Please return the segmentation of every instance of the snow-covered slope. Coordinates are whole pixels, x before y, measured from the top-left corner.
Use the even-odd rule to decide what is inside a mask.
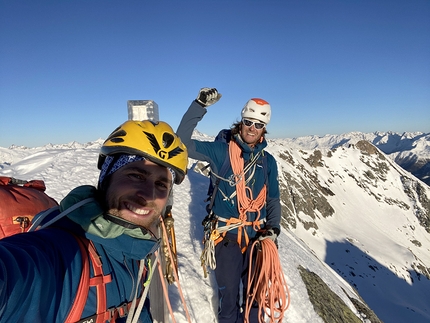
[[[346,140],[337,142],[335,150],[323,149],[318,150],[301,148],[285,139],[270,140],[268,150],[276,157],[279,169],[284,223],[284,229],[279,239],[279,251],[282,267],[291,292],[291,303],[283,322],[324,322],[315,310],[309,288],[304,282],[300,266],[317,275],[339,296],[352,312],[361,317],[359,321],[368,322],[354,305],[361,296],[383,322],[430,322],[430,270],[430,244],[429,223],[430,195],[428,186],[417,180],[371,144],[357,140],[352,144]],[[173,212],[177,239],[180,281],[193,322],[214,322],[217,303],[216,288],[212,273],[205,279],[200,264],[202,229],[201,222],[205,215],[205,200],[208,181],[206,177],[191,170],[182,185],[175,188]],[[84,184],[96,184],[98,173],[96,166],[98,151],[102,140],[81,145],[76,143],[27,149],[23,147],[0,148],[0,175],[11,176],[22,179],[44,179],[47,187],[47,193],[59,201],[74,187]],[[177,322],[186,322],[176,286],[169,286],[173,306]],[[213,138],[196,133],[197,138],[209,140]],[[322,294],[319,299],[327,299]],[[195,161],[190,161],[191,168]]]
[[[300,150],[272,145],[269,151],[278,156],[281,171],[281,186],[283,190],[283,200],[288,224],[299,237],[305,241],[316,253],[323,260],[355,287],[363,298],[382,320],[388,322],[400,322],[399,317],[409,317],[410,322],[423,322],[429,319],[430,308],[428,303],[430,270],[430,195],[428,186],[397,165],[392,160],[367,141],[361,140],[352,144],[346,142],[335,149],[323,152],[318,150]]]

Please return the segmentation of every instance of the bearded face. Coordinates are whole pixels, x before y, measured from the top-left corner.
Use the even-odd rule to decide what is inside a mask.
[[[156,228],[160,215],[167,203],[170,191],[172,187],[172,176],[168,169],[152,162],[147,160],[143,160],[130,163],[120,168],[112,174],[106,192],[106,203],[109,214],[113,215],[152,231]]]

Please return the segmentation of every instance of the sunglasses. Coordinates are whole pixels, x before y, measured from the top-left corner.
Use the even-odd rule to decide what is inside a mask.
[[[265,126],[265,124],[264,123],[256,122],[246,119],[242,119],[242,122],[245,126],[250,127],[251,127],[253,124],[255,128],[259,130],[264,128]]]

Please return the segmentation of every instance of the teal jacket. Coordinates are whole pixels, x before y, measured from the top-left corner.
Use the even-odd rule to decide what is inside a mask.
[[[95,200],[80,207],[51,226],[37,231],[18,234],[0,240],[0,322],[64,322],[72,306],[80,280],[82,268],[82,258],[79,246],[74,235],[83,235],[93,242],[102,261],[104,275],[112,274],[112,281],[106,285],[107,297],[107,308],[113,308],[132,301],[135,288],[139,288],[139,297],[142,287],[136,285],[138,274],[138,261],[145,259],[158,245],[158,241],[138,229],[126,229],[106,220],[98,203]],[[60,204],[61,211],[84,199],[95,196],[96,189],[91,186],[81,186],[72,191]],[[92,286],[82,317],[86,318],[95,314],[96,291]],[[140,317],[140,322],[153,322],[149,310],[149,302],[146,303]],[[116,322],[125,321],[125,317]]]
[[[260,218],[265,220],[264,226],[280,229],[281,211],[277,164],[273,156],[263,149],[268,145],[265,139],[253,148],[251,148],[241,140],[240,136],[236,135],[232,139],[238,143],[241,149],[245,165],[258,153],[262,152],[256,163],[255,173],[247,186],[251,188],[253,197],[257,197],[266,182],[267,187],[266,204],[260,212]],[[201,106],[194,100],[184,115],[177,130],[177,134],[186,146],[187,146],[189,157],[198,160],[209,162],[212,172],[218,174],[224,162],[228,155],[228,143],[217,141],[202,141],[191,139],[192,134],[198,123],[207,112],[206,108]],[[232,195],[236,190],[235,186],[231,186],[227,181],[220,180],[219,189],[222,193],[217,193],[215,197],[213,208],[213,212],[218,216],[228,219],[232,217],[238,218],[239,214],[237,206],[237,197]],[[246,226],[248,236],[251,238],[255,236],[257,232],[250,226]],[[247,213],[247,221],[254,221],[258,213]],[[231,164],[223,178],[227,178],[233,174]],[[263,166],[263,158],[266,158],[266,167]],[[225,225],[223,221],[219,221],[219,226]]]

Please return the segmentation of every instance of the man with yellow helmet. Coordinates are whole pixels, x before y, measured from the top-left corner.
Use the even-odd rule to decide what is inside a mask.
[[[16,235],[0,240],[0,321],[27,322],[81,322],[85,319],[100,322],[125,321],[126,317],[141,322],[153,322],[143,284],[148,278],[150,257],[160,244],[156,229],[167,202],[173,183],[180,184],[186,175],[188,159],[187,149],[167,123],[148,121],[127,121],[114,130],[102,145],[98,162],[100,173],[97,187],[86,185],[75,188],[61,201],[59,210],[50,209],[37,217],[31,232]],[[81,282],[87,278],[87,286]]]

